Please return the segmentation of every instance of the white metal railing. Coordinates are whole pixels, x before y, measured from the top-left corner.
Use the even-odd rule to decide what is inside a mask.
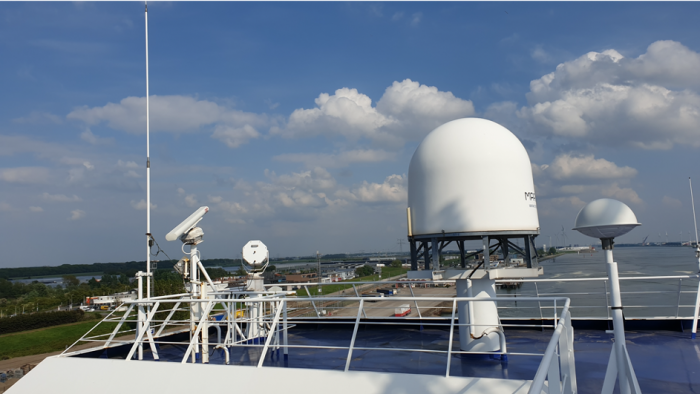
[[[455,329],[481,325],[473,323],[459,323],[457,315],[458,302],[504,302],[505,298],[443,297],[394,297],[385,301],[408,302],[440,302],[449,304],[449,323],[443,318],[425,319],[419,323],[400,318],[388,319],[382,316],[368,316],[367,297],[328,297],[309,299],[288,298],[284,295],[267,294],[256,297],[240,298],[251,293],[224,292],[213,294],[217,298],[195,299],[180,295],[132,301],[124,304],[127,308],[121,315],[113,312],[98,324],[113,322],[118,324],[110,334],[88,336],[90,332],[78,341],[99,344],[104,348],[126,345],[129,349],[126,361],[133,360],[139,347],[150,346],[153,359],[158,357],[156,345],[186,345],[180,363],[197,362],[194,353],[208,352],[212,349],[222,349],[229,364],[229,352],[235,348],[258,348],[261,352],[256,366],[261,368],[270,349],[277,350],[282,349],[285,355],[292,349],[334,349],[347,351],[344,371],[350,370],[354,351],[397,351],[445,354],[445,376],[449,377],[453,354],[487,354],[511,357],[526,356],[543,356],[533,384],[539,384],[540,389],[529,393],[540,393],[544,379],[548,381],[550,393],[558,392],[551,387],[560,387],[564,393],[576,392],[575,373],[573,359],[573,332],[569,310],[570,299],[563,297],[521,297],[522,302],[552,303],[555,312],[559,304],[562,313],[555,315],[556,327],[545,353],[507,352],[503,343],[500,350],[493,352],[455,350],[453,346]],[[339,345],[325,346],[313,344],[289,344],[288,332],[291,327],[311,322],[307,319],[289,316],[290,312],[298,311],[290,303],[312,303],[345,302],[344,309],[353,310],[353,332],[348,346]],[[431,325],[449,327],[449,339],[446,349],[436,349],[403,347],[357,346],[356,342],[359,326],[380,324]],[[195,304],[202,306],[201,316],[193,326],[190,319],[174,319],[178,311],[191,313]],[[202,333],[210,327],[216,327],[218,337],[204,345]],[[169,334],[190,332],[190,339],[186,341],[173,341]],[[119,331],[126,324],[153,328],[149,329]],[[135,313],[139,307],[149,308],[148,313],[142,314]],[[336,323],[323,319],[317,319],[313,324]],[[256,334],[251,334],[251,326],[263,328]],[[215,315],[223,316],[220,320],[211,320]],[[117,337],[124,334],[131,335],[128,339]],[[253,309],[263,312],[254,317]],[[93,348],[75,353],[96,350]],[[68,350],[61,355],[70,355]],[[162,320],[156,317],[164,314]],[[511,327],[526,325],[507,325]]]
[[[510,284],[517,283],[530,287],[507,292],[502,290],[498,292],[499,297],[508,298],[498,306],[504,318],[550,319],[552,306],[543,304],[523,306],[514,304],[526,297],[568,297],[573,301],[570,310],[573,319],[610,319],[610,295],[607,277],[593,277],[592,278],[548,279],[512,279],[496,280],[496,284]],[[662,318],[667,319],[693,319],[693,325],[697,325],[696,309],[700,301],[700,275],[620,277],[623,287],[622,296],[627,318],[646,319]],[[357,297],[360,291],[372,290],[378,287],[404,285],[414,298],[414,286],[437,286],[452,285],[454,280],[406,280],[402,281],[321,283],[321,287],[344,285]],[[281,286],[301,288],[308,298],[317,298],[321,295],[312,295],[311,290],[320,285],[316,283],[299,283],[297,284],[282,284]],[[633,289],[635,282],[654,281],[654,287],[662,287],[658,290],[644,289]],[[324,317],[316,307],[318,302],[314,302],[314,317]],[[423,318],[421,311],[422,307],[414,302],[419,318]],[[451,289],[440,295],[448,296],[455,293]],[[551,286],[558,284],[565,285],[560,289]],[[517,310],[520,314],[511,314],[512,310]],[[342,296],[338,291],[331,296]]]

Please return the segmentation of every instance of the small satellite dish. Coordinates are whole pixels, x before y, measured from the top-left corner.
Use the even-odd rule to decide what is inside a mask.
[[[603,198],[591,202],[581,209],[576,218],[574,231],[575,229],[585,235],[599,239],[614,238],[625,234],[632,230],[635,226],[640,226],[634,213],[627,205],[617,200],[612,199]]]
[[[269,260],[269,252],[264,243],[258,240],[251,240],[242,248],[242,255],[245,265],[246,271],[256,273],[264,271],[268,264]]]

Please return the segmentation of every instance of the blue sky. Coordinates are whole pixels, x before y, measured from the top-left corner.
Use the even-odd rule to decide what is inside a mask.
[[[212,208],[204,221],[203,258],[240,257],[240,248],[250,239],[263,239],[275,257],[321,253],[397,251],[406,234],[405,215],[408,162],[423,137],[441,123],[470,115],[494,120],[513,131],[525,145],[532,161],[542,235],[538,243],[549,243],[564,225],[570,242],[590,242],[570,229],[577,212],[585,203],[601,197],[619,198],[633,208],[643,225],[619,241],[639,242],[648,234],[651,241],[688,239],[693,227],[687,178],[693,176],[700,194],[700,121],[700,37],[696,21],[700,3],[586,3],[465,3],[461,2],[321,3],[156,2],[149,4],[152,192],[152,231],[171,258],[179,257],[178,244],[165,242],[163,235],[202,204]],[[0,214],[5,266],[144,260],[145,202],[145,71],[143,3],[0,3]]]

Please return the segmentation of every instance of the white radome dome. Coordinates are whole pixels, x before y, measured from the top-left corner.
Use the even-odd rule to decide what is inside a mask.
[[[635,227],[640,226],[634,213],[626,204],[614,199],[602,198],[589,203],[581,209],[576,218],[574,229],[588,236],[601,239],[608,238],[614,238],[625,234],[630,231]]]
[[[415,152],[410,163],[408,175],[408,205],[411,211],[412,235],[422,235],[448,233],[539,233],[539,225],[531,166],[528,154],[519,139],[505,127],[489,120],[477,118],[465,118],[452,121],[440,126],[427,135]]]

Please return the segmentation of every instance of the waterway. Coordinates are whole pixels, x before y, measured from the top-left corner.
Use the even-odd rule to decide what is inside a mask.
[[[684,279],[666,279],[624,280],[625,277],[695,275],[698,271],[698,262],[694,250],[688,247],[619,247],[614,249],[613,253],[621,279],[622,300],[626,318],[640,318],[652,316],[692,316],[698,284],[698,278]],[[610,298],[607,281],[602,280],[592,281],[524,283],[519,289],[498,289],[498,295],[517,297],[530,296],[565,296],[571,298],[571,312],[573,317],[607,317],[609,311],[607,307]],[[540,279],[587,278],[607,278],[607,274],[603,250],[591,253],[567,254],[541,262],[544,272]],[[547,316],[553,315],[553,304],[529,303],[530,312]],[[512,312],[506,309],[501,312],[501,316],[512,316]],[[514,303],[499,303],[499,307],[514,306]],[[528,306],[526,302],[518,302],[518,309]]]

